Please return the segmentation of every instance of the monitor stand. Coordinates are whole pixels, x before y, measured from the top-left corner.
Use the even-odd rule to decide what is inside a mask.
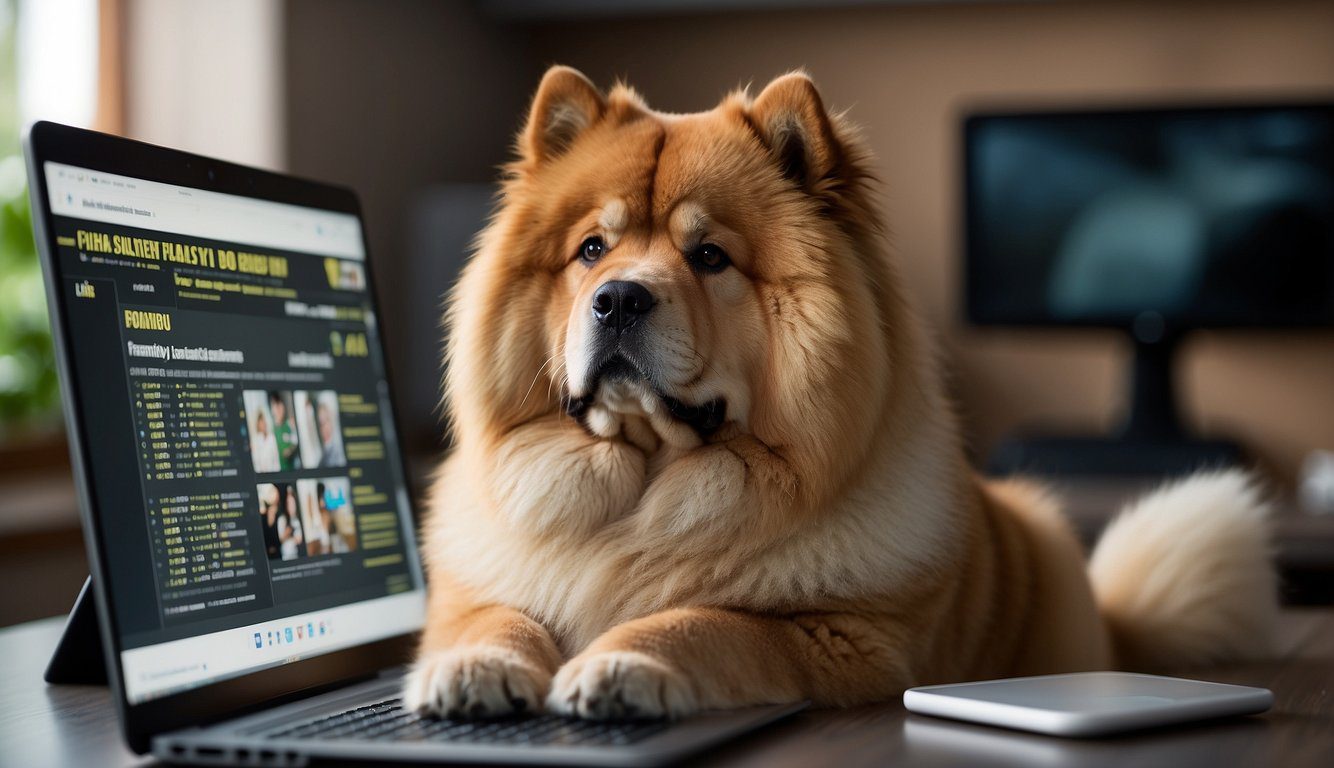
[[[107,685],[107,677],[104,654],[93,595],[92,577],[87,577],[71,610],[59,641],[44,673],[45,682],[52,684],[81,685]]]
[[[998,442],[985,467],[990,474],[1001,475],[1020,473],[1063,475],[1177,476],[1199,470],[1239,465],[1247,460],[1239,444],[1225,439],[1205,439],[1192,436],[1181,423],[1177,407],[1172,366],[1180,337],[1176,335],[1144,334],[1136,328],[1134,361],[1130,382],[1130,407],[1125,421],[1114,434],[1106,436],[1042,435],[1011,435]]]

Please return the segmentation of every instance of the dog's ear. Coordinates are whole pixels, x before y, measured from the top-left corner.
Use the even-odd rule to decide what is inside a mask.
[[[805,73],[793,72],[773,80],[754,101],[749,112],[751,120],[785,175],[808,189],[837,169],[840,158],[839,146],[832,123],[813,81]]]
[[[578,135],[598,121],[606,111],[606,100],[587,77],[573,68],[557,65],[547,70],[537,90],[521,139],[520,151],[525,159],[537,165],[558,156],[569,148]]]

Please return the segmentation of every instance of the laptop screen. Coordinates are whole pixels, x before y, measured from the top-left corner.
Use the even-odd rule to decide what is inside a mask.
[[[423,620],[424,592],[372,298],[367,285],[363,235],[356,216],[126,177],[47,161],[43,166],[52,216],[56,288],[65,293],[65,351],[73,371],[71,391],[78,400],[105,574],[120,640],[125,697],[132,705],[202,685],[416,630]]]

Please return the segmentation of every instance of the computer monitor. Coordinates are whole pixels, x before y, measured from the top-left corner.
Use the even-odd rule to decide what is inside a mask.
[[[1137,344],[1129,414],[1119,437],[1124,441],[1181,447],[1189,441],[1178,420],[1172,393],[1172,349],[1184,333],[1197,328],[1334,326],[1334,102],[1106,110],[973,113],[964,122],[965,307],[968,321],[981,326],[1117,328],[1125,330]]]

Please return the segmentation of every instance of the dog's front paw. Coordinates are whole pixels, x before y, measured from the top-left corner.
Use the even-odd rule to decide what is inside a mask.
[[[644,654],[627,651],[608,651],[581,655],[568,662],[557,673],[547,700],[547,711],[591,719],[683,717],[698,711],[697,698],[690,682],[685,675],[660,661]]]
[[[526,661],[513,651],[495,647],[466,647],[429,653],[418,660],[406,680],[403,696],[405,708],[420,714],[481,718],[539,710],[550,684],[550,675]]]

